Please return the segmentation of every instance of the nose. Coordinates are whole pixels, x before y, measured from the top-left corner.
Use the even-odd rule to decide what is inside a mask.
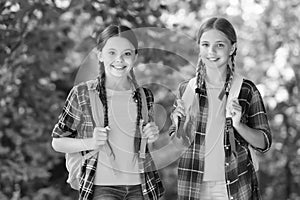
[[[123,62],[124,60],[123,55],[121,54],[117,56],[115,60],[117,62]]]
[[[212,45],[208,48],[208,53],[215,53],[215,47],[216,46]]]

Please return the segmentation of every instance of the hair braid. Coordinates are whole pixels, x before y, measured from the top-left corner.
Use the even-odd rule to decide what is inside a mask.
[[[134,95],[137,105],[137,110],[136,127],[135,138],[134,143],[134,147],[135,153],[138,153],[140,146],[140,141],[141,135],[139,127],[140,127],[140,120],[142,117],[142,103],[140,91],[141,90],[144,88],[140,87],[139,86],[136,80],[135,75],[133,71],[133,69],[131,69],[130,72],[131,80],[135,88]],[[147,106],[146,104],[145,106]]]
[[[234,61],[236,53],[236,48],[231,56],[231,68],[228,64],[227,67],[227,74],[226,81],[225,90],[228,95],[232,84],[234,72],[235,72],[235,65]]]
[[[197,88],[202,88],[205,78],[206,74],[205,65],[200,57],[199,57],[197,65],[196,74],[197,80],[196,85],[197,83]]]
[[[227,65],[227,72],[225,86],[225,90],[228,96],[229,93],[229,89],[230,90],[233,78],[233,70],[229,67],[231,66]]]
[[[237,50],[236,47],[232,55],[231,56],[232,72],[234,73],[235,71],[235,58]]]
[[[201,59],[200,56],[197,63],[196,72],[196,84],[197,88],[200,88],[200,82],[201,76],[200,78],[201,74],[200,75],[201,67]]]
[[[100,65],[100,69],[99,86],[99,97],[103,105],[104,111],[104,127],[108,126],[109,125],[108,114],[107,96],[106,92],[105,81],[106,78],[105,73],[104,66],[101,62]]]
[[[109,126],[108,111],[107,96],[105,84],[106,77],[105,75],[105,71],[103,63],[99,62],[100,68],[99,67],[100,74],[98,78],[98,85],[99,97],[101,101],[103,106],[104,116],[104,127],[105,127]],[[115,160],[115,155],[109,141],[107,141],[107,143],[109,147],[114,158]]]

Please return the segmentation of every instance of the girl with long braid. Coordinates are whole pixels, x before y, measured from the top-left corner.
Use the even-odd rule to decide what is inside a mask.
[[[67,98],[65,105],[57,123],[52,133],[52,146],[57,152],[68,153],[81,152],[83,155],[94,150],[100,151],[86,160],[81,168],[79,183],[79,200],[116,200],[120,199],[137,200],[147,199],[152,200],[160,199],[164,191],[161,181],[156,170],[148,148],[146,147],[146,155],[140,156],[142,139],[145,139],[148,144],[153,142],[159,137],[159,131],[154,122],[143,121],[142,111],[142,107],[146,106],[149,118],[153,117],[153,110],[152,106],[153,100],[153,96],[150,90],[139,86],[135,78],[133,70],[133,65],[137,58],[138,42],[132,30],[125,26],[111,25],[97,36],[97,51],[100,67],[100,72],[97,79],[81,83],[73,87]],[[94,126],[93,117],[91,110],[91,100],[89,97],[89,90],[97,93],[102,104],[102,109],[99,115],[103,116],[104,126]],[[147,105],[144,105],[142,99],[142,91],[147,101]]]
[[[202,24],[198,33],[197,41],[200,50],[196,76],[194,80],[192,96],[188,97],[194,101],[188,109],[182,98],[189,81],[186,81],[179,85],[178,92],[179,97],[176,101],[176,107],[171,116],[173,123],[170,129],[170,133],[173,138],[180,141],[187,146],[186,151],[182,155],[179,161],[178,176],[178,200],[190,199],[213,200],[249,200],[260,199],[256,174],[249,151],[249,145],[257,150],[261,152],[265,152],[270,148],[271,142],[271,135],[267,117],[262,98],[254,83],[247,79],[243,78],[241,87],[238,98],[234,98],[227,101],[228,97],[233,81],[237,75],[234,70],[235,64],[234,60],[237,49],[237,37],[234,29],[231,23],[224,18],[213,17],[209,19]],[[231,118],[226,118],[226,112],[230,112]]]

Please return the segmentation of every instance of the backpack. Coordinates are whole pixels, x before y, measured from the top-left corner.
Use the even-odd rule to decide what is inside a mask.
[[[236,98],[238,98],[241,88],[242,84],[244,78],[240,75],[236,73],[235,72],[231,87],[228,97],[226,107],[227,109],[229,103],[231,99]],[[193,98],[190,97],[194,95],[195,87],[194,89],[196,82],[196,78],[192,78],[188,83],[184,92],[181,97],[184,102],[186,108],[188,108],[192,105],[193,101]],[[252,162],[255,171],[258,171],[259,167],[259,163],[258,158],[256,154],[256,150],[250,145],[248,145],[248,147],[250,154],[250,159]],[[226,110],[226,117],[231,117],[230,113]]]
[[[68,153],[65,154],[65,158],[66,162],[65,162],[68,173],[68,178],[66,182],[70,184],[71,188],[76,189],[74,190],[79,190],[79,181],[81,173],[81,169],[85,161],[93,156],[98,153],[100,149],[96,149],[98,150],[93,150],[83,155],[82,152]],[[92,121],[94,126],[102,126],[102,128],[104,124],[103,120],[103,106],[96,91],[92,90],[89,90],[89,96],[91,107]],[[142,103],[142,117],[144,122],[148,122],[149,118],[148,113],[147,100],[145,92],[145,88],[142,89],[144,90],[140,90]],[[140,157],[143,158],[145,157],[145,153],[147,141],[145,138],[142,138],[140,148]],[[115,163],[111,160],[111,164],[113,167]],[[141,130],[143,124],[141,122],[140,128]],[[110,154],[108,158],[111,158]],[[116,169],[115,167],[112,169]]]

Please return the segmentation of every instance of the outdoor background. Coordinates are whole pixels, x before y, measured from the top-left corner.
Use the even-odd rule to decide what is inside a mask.
[[[238,35],[238,50],[236,67],[238,71],[256,83],[263,97],[270,121],[273,137],[272,148],[267,153],[260,156],[259,178],[261,191],[264,200],[300,200],[300,99],[299,89],[300,67],[300,2],[296,0],[232,0],[228,1],[220,0],[146,0],[140,1],[132,0],[81,0],[9,0],[0,2],[0,175],[0,200],[68,200],[75,199],[77,193],[66,184],[67,175],[64,162],[64,155],[53,151],[51,147],[51,131],[63,106],[65,98],[75,81],[83,81],[77,78],[78,71],[87,72],[86,79],[96,75],[90,72],[97,72],[97,66],[88,63],[92,48],[94,48],[93,31],[102,30],[111,23],[119,23],[135,28],[142,28],[137,33],[141,48],[136,73],[140,83],[153,90],[158,113],[156,119],[161,129],[161,136],[155,145],[159,148],[164,145],[167,138],[167,130],[170,123],[169,116],[175,96],[174,92],[179,82],[192,76],[195,70],[194,66],[197,59],[198,51],[195,40],[196,31],[203,20],[214,15],[227,17],[232,23]],[[176,200],[176,161],[165,168],[159,170],[166,189],[165,200]]]

